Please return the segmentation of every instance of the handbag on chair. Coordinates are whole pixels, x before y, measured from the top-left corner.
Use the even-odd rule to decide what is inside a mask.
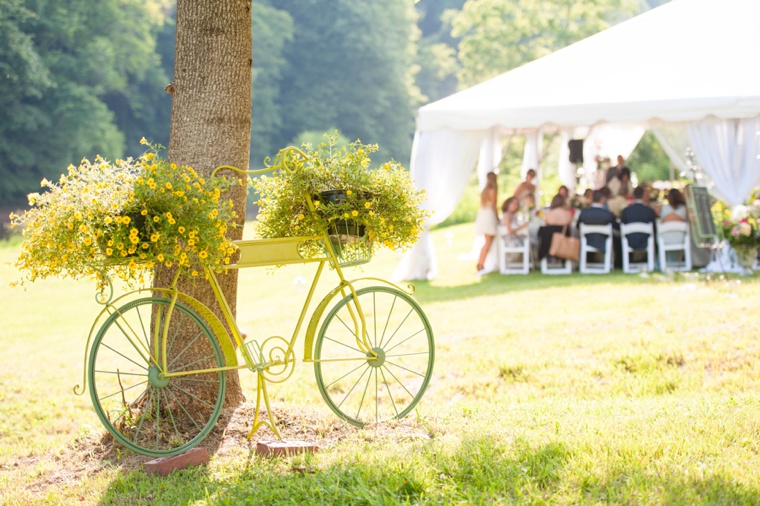
[[[549,250],[549,255],[554,257],[577,262],[579,261],[580,240],[574,237],[566,235],[567,225],[563,227],[562,232],[557,232],[553,233]]]

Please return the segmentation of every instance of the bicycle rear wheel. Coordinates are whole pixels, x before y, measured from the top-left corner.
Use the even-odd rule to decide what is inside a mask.
[[[221,412],[225,388],[225,375],[222,371],[189,374],[185,376],[162,378],[153,342],[163,331],[171,300],[160,297],[149,297],[130,302],[114,312],[101,327],[93,343],[88,362],[88,382],[91,397],[96,413],[108,431],[124,446],[143,455],[158,457],[178,455],[194,447],[211,431]],[[166,346],[168,372],[185,372],[223,367],[224,363],[219,345],[207,325],[193,310],[178,303],[173,308]]]
[[[358,318],[356,300],[350,295],[341,300],[329,313],[321,326],[315,346],[315,375],[320,392],[328,405],[340,418],[356,426],[363,426],[405,416],[415,407],[423,395],[431,378],[434,360],[434,344],[431,326],[419,305],[406,293],[391,287],[375,286],[357,290],[357,297],[366,322],[366,337],[377,357],[358,348],[354,317]]]

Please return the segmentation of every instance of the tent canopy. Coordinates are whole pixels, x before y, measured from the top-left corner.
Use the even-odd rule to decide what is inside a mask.
[[[428,195],[428,208],[435,212],[430,226],[441,222],[453,211],[477,161],[481,176],[498,165],[498,135],[525,134],[537,153],[526,153],[525,160],[540,161],[540,132],[560,129],[565,140],[574,137],[585,127],[586,145],[604,143],[604,136],[621,135],[637,142],[645,127],[651,128],[675,164],[684,169],[683,148],[691,146],[719,196],[731,204],[742,203],[751,188],[760,182],[760,65],[755,57],[760,46],[760,31],[756,27],[760,14],[760,0],[674,0],[586,39],[492,79],[420,108],[410,164],[412,176]],[[394,274],[395,279],[434,279],[437,269],[434,249],[428,233],[424,233],[411,252],[407,253]]]
[[[654,119],[670,122],[696,120],[711,115],[721,118],[748,118],[760,115],[760,66],[756,58],[760,43],[760,31],[756,28],[760,15],[760,0],[674,0],[666,4],[523,66],[419,109],[417,120],[417,131],[428,131],[446,128],[457,130],[481,130],[499,126],[509,129],[529,129],[546,125],[569,126],[589,126],[602,121],[616,123],[645,122]]]

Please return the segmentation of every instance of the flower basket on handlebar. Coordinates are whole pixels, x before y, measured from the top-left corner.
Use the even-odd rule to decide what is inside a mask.
[[[258,237],[265,239],[306,236],[322,236],[326,231],[331,245],[342,265],[356,265],[367,262],[377,246],[397,250],[408,249],[416,240],[430,214],[419,207],[425,198],[424,192],[414,187],[406,170],[393,160],[372,168],[369,155],[377,150],[377,145],[365,145],[358,141],[345,146],[339,146],[337,135],[325,135],[327,141],[316,147],[306,144],[300,149],[292,147],[281,150],[270,169],[275,171],[272,176],[266,175],[253,181],[254,190],[259,196],[259,211],[255,228]],[[306,255],[315,258],[323,255],[325,246],[318,241],[310,241]]]

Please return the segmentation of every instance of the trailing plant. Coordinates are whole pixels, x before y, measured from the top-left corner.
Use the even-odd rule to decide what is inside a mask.
[[[252,181],[253,188],[259,195],[259,212],[254,232],[261,238],[308,236],[321,236],[327,231],[329,235],[347,221],[356,229],[361,228],[368,238],[371,250],[383,245],[393,250],[408,248],[415,242],[429,213],[420,207],[425,198],[424,191],[414,187],[406,170],[394,159],[381,164],[376,168],[371,168],[370,155],[378,150],[377,145],[366,145],[356,141],[342,148],[337,146],[337,134],[325,135],[326,141],[315,148],[306,142],[300,151],[292,148],[280,151],[276,164],[279,168],[274,174]],[[319,242],[313,241],[306,247],[307,254],[318,255],[321,251]],[[309,198],[313,203],[313,209],[308,206]],[[337,192],[329,196],[324,192]]]
[[[11,214],[12,227],[22,227],[23,240],[20,254],[15,264],[24,274],[21,284],[50,276],[78,278],[95,275],[101,284],[113,276],[129,282],[143,282],[157,264],[185,266],[191,276],[199,276],[198,260],[216,269],[229,262],[235,249],[225,234],[236,215],[231,201],[222,199],[222,195],[236,181],[223,178],[205,178],[188,166],[179,166],[158,156],[161,145],[152,145],[141,139],[150,149],[136,160],[131,158],[110,162],[98,156],[93,162],[85,159],[76,167],[69,165],[67,174],[61,175],[57,183],[43,179],[41,185],[45,191],[28,195],[30,209],[19,215]]]

